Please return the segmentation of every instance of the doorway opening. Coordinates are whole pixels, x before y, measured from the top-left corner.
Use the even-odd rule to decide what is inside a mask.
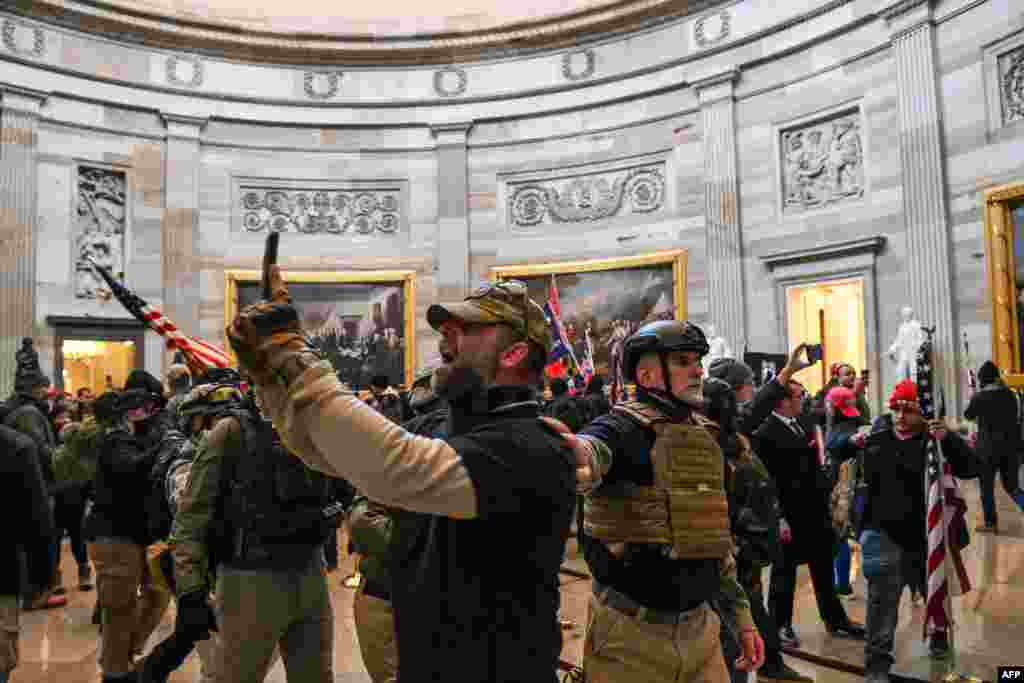
[[[823,361],[796,374],[795,379],[803,384],[811,395],[816,394],[829,380],[829,369],[833,363],[842,362],[852,364],[859,374],[866,368],[865,322],[864,315],[864,278],[850,278],[786,287],[787,327],[790,349],[801,343],[823,344]]]
[[[108,391],[122,388],[129,374],[135,367],[135,344],[133,340],[117,341],[78,339],[64,339],[61,349],[63,364],[62,377],[64,390],[76,396],[81,389],[88,389],[93,396],[98,396]]]

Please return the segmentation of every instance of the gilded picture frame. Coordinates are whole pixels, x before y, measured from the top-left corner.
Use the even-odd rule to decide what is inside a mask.
[[[351,385],[356,384],[365,389],[366,375],[387,374],[392,382],[409,387],[413,381],[416,365],[416,270],[345,271],[344,272],[282,270],[282,274],[296,303],[304,313],[303,321],[308,335],[323,337],[323,330],[332,330],[327,338],[348,361],[359,363],[358,382],[352,382],[356,369],[339,368],[339,378]],[[225,321],[233,320],[239,309],[240,295],[244,306],[259,295],[261,272],[254,270],[225,270]],[[346,315],[338,309],[342,301],[356,311],[356,315]],[[396,294],[400,294],[400,315],[394,311]],[[396,370],[395,355],[401,351],[400,371]],[[304,298],[312,305],[308,311],[302,308]],[[382,358],[390,360],[385,367],[374,367],[383,363]],[[386,325],[400,317],[400,325]],[[361,303],[366,303],[365,312],[360,313]],[[225,337],[225,348],[231,348]]]
[[[1017,302],[1015,243],[1014,225],[1011,214],[1013,205],[1024,201],[1024,181],[988,189],[984,194],[985,249],[987,275],[992,316],[992,359],[1003,371],[1008,384],[1018,388],[1024,388],[1024,369],[1021,362],[1020,318]]]
[[[616,345],[644,322],[654,319],[670,317],[684,321],[687,315],[686,286],[688,255],[686,250],[672,250],[624,257],[531,264],[494,266],[490,270],[491,280],[495,282],[510,279],[524,280],[527,284],[532,298],[542,305],[547,299],[547,289],[551,276],[555,276],[562,308],[562,321],[578,357],[586,341],[586,334],[577,327],[593,330],[591,337],[596,374],[608,374],[610,381],[615,370]],[[671,292],[671,302],[664,302],[666,292]],[[586,277],[603,274],[607,277]],[[671,285],[666,284],[670,275]]]

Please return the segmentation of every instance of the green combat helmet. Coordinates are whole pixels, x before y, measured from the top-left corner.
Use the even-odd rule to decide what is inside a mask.
[[[232,407],[240,405],[243,397],[238,388],[230,384],[202,384],[189,391],[177,406],[177,421],[180,429],[187,434],[192,434],[191,424],[192,417],[214,415]]]

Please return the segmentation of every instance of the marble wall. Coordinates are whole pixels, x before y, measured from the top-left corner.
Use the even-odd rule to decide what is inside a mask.
[[[771,10],[769,3],[741,0],[641,35],[604,38],[581,50],[463,65],[469,79],[465,92],[433,93],[429,73],[383,69],[342,75],[329,99],[287,84],[296,71],[183,56],[169,70],[167,54],[112,42],[103,43],[103,60],[88,49],[92,37],[42,25],[41,52],[35,54],[34,25],[19,17],[19,51],[0,52],[0,110],[30,81],[40,97],[36,137],[35,320],[45,365],[53,366],[45,322],[47,315],[126,316],[115,303],[74,298],[72,226],[78,164],[121,171],[127,179],[125,270],[130,285],[204,339],[223,344],[225,269],[258,269],[267,217],[247,219],[246,190],[300,193],[362,191],[395,197],[394,228],[303,229],[296,218],[282,240],[281,261],[286,268],[309,270],[414,269],[417,273],[418,361],[434,356],[437,338],[423,320],[426,306],[438,297],[457,296],[489,277],[492,266],[622,256],[684,247],[689,253],[687,309],[692,320],[717,323],[734,348],[780,352],[788,347],[781,287],[787,283],[870,274],[868,364],[879,376],[878,402],[894,377],[884,351],[895,336],[901,307],[911,303],[951,326],[943,352],[953,368],[965,333],[976,365],[990,354],[990,309],[986,290],[981,191],[1024,176],[1024,124],[992,113],[992,87],[1000,83],[1000,58],[1024,43],[1024,16],[1011,0],[841,0]],[[147,368],[160,373],[167,360],[154,336],[147,334]],[[925,115],[909,111],[916,92],[935,104]],[[314,91],[333,82],[313,79]],[[149,69],[132,66],[146,56]],[[549,84],[546,63],[556,64]]]

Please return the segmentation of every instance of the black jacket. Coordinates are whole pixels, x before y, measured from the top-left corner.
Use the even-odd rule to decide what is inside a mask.
[[[461,456],[475,487],[479,517],[467,520],[411,513],[396,514],[390,550],[393,582],[392,601],[399,658],[399,679],[404,683],[463,681],[495,683],[554,683],[562,639],[557,617],[560,597],[558,575],[573,516],[575,495],[574,459],[564,439],[538,419],[538,407],[532,390],[516,387],[495,387],[477,400],[460,401],[450,407],[448,444]]]
[[[99,443],[99,457],[94,485],[94,506],[86,525],[86,536],[92,539],[103,537],[124,538],[144,546],[149,542],[150,536],[147,520],[148,497],[151,491],[150,476],[156,461],[156,444],[151,438],[136,436],[125,429],[117,428],[109,431],[102,436]]]
[[[53,466],[53,452],[57,445],[51,423],[40,403],[26,396],[18,395],[13,399],[14,406],[3,423],[32,439],[35,446],[44,479],[49,489],[53,486],[55,480]]]
[[[31,439],[6,426],[0,426],[0,447],[4,453],[0,460],[0,480],[3,484],[3,495],[0,501],[0,518],[7,521],[5,539],[0,545],[0,595],[21,595],[26,585],[38,590],[51,584],[54,565],[53,549],[54,525],[35,446]],[[26,559],[27,575],[21,573],[22,563],[18,558],[23,552]]]
[[[925,488],[926,442],[923,434],[907,440],[899,440],[891,429],[870,435],[864,447],[864,475],[867,488],[863,524],[864,529],[884,530],[895,543],[908,550],[921,553],[926,549],[927,541],[925,518],[926,512]],[[941,444],[944,456],[950,464],[954,477],[971,478],[970,448],[959,435],[949,432]]]
[[[978,421],[978,433],[976,450],[978,457],[986,461],[996,462],[1014,452],[1020,447],[1021,437],[1021,429],[1018,419],[1018,405],[1016,396],[1003,382],[999,381],[984,387],[973,396],[965,412],[965,419]]]
[[[575,434],[589,422],[582,399],[568,394],[564,394],[553,399],[544,409],[544,415],[559,420]]]

